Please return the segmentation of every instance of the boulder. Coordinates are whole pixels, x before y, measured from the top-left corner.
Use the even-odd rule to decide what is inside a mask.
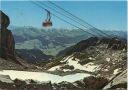
[[[13,82],[10,77],[9,75],[0,75],[0,81],[3,82],[9,83],[13,83]]]
[[[16,90],[15,85],[14,87],[14,82],[12,81],[8,75],[0,75],[0,90]]]

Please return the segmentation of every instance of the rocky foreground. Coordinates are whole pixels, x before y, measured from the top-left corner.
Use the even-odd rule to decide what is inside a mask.
[[[28,63],[24,62],[20,59],[17,60],[22,61],[23,65],[25,66],[21,66],[9,60],[0,59],[0,67],[3,71],[0,71],[0,90],[126,90],[127,88],[127,50],[126,48],[127,46],[125,41],[121,39],[116,38],[110,39],[102,38],[104,39],[99,39],[95,37],[94,38],[90,38],[86,40],[84,40],[73,46],[61,52],[60,53],[59,57],[62,56],[62,57],[52,61],[44,64],[42,63],[38,66],[28,64]],[[29,72],[31,71],[41,71],[39,72]],[[9,69],[13,69],[14,70],[9,70]],[[19,70],[20,71],[15,71],[15,70]]]
[[[17,80],[19,79],[11,80],[11,78],[7,75],[0,75],[0,90],[126,90],[127,86],[127,78],[126,80],[127,75],[127,71],[126,70],[121,73],[120,73],[114,77],[111,81],[108,80],[103,77],[97,77],[91,76],[84,78],[84,79],[73,82],[72,83],[64,81],[59,83],[51,83],[50,81],[48,82],[41,82],[35,81],[31,79],[23,81],[24,80]]]

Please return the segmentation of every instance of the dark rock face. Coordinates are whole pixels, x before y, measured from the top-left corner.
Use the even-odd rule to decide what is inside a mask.
[[[53,90],[52,85],[49,81],[49,83],[45,83],[41,84],[33,83],[28,84],[24,81],[19,80],[15,80],[14,83],[10,83],[0,82],[0,90]]]
[[[87,90],[97,90],[103,88],[108,82],[108,80],[106,78],[102,77],[95,77],[91,76],[89,77],[84,79],[83,81],[85,84]]]
[[[52,87],[52,85],[51,84],[47,85],[39,84],[30,84],[26,86],[24,90],[53,90]]]
[[[15,56],[15,44],[13,36],[10,30],[1,30],[0,33],[1,37],[0,42],[0,51],[1,55],[0,53],[1,56],[0,57],[7,59],[9,58],[13,59]]]
[[[70,55],[74,52],[82,52],[80,51],[84,50],[90,46],[95,46],[98,40],[98,38],[96,37],[91,37],[91,38],[84,40],[80,42],[75,45],[65,49],[66,50],[64,50],[60,52],[59,52],[58,56],[60,56],[63,55],[61,56],[66,55]]]
[[[98,77],[90,76],[91,77],[87,77],[82,80],[71,83],[67,82],[62,82],[58,84],[53,84],[53,86],[54,90],[100,90],[107,84],[108,80],[102,77]]]
[[[0,57],[7,59],[9,58],[14,59],[15,57],[15,43],[14,38],[10,30],[7,29],[8,26],[10,22],[9,17],[6,15],[1,11],[1,23],[0,24],[1,24],[0,39]]]
[[[107,48],[110,48],[116,50],[121,50],[125,49],[126,51],[127,47],[126,42],[125,41],[127,40],[124,41],[117,38],[111,38],[113,39],[109,40],[109,43]]]
[[[120,83],[118,84],[113,86],[109,89],[107,90],[113,90],[111,89],[115,90],[117,89],[120,90],[126,90],[127,88],[127,83]]]
[[[103,89],[104,90],[126,90],[127,88],[127,70],[125,70],[121,72],[114,76],[109,82]]]
[[[40,84],[38,84],[32,80],[29,80],[32,82],[28,82],[31,84],[28,84],[24,81],[18,80],[18,79],[14,81],[16,86],[17,90],[53,90],[52,87],[52,86],[51,82],[44,83]]]
[[[75,45],[65,49],[65,50],[60,51],[58,55],[59,56],[63,56],[70,55],[75,52],[81,52],[86,49],[92,46],[95,46],[101,44],[106,44],[109,46],[105,48],[116,50],[121,50],[125,49],[126,51],[127,47],[127,43],[126,42],[127,40],[115,37],[113,38],[104,38],[106,37],[100,38],[96,37],[92,37],[90,38],[89,38],[80,42]]]
[[[3,82],[0,81],[0,90],[16,90],[16,88],[15,88],[13,83],[9,83]]]
[[[0,30],[1,28],[0,33],[0,58],[7,59],[5,60],[10,60],[18,64],[22,65],[21,62],[20,62],[16,59],[15,52],[15,41],[11,31],[6,28],[9,26],[10,22],[9,17],[6,15],[1,11],[0,10],[1,19],[0,23],[1,25]]]
[[[54,86],[53,84],[54,90],[84,90],[84,88],[80,88],[83,86],[79,87],[78,87],[72,84],[73,83],[66,82],[62,82],[58,84],[54,84]]]

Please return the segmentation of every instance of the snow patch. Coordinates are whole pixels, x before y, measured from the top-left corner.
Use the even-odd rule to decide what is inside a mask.
[[[79,59],[77,59],[73,60],[73,57],[72,57],[68,59],[67,64],[71,66],[71,65],[74,66],[74,69],[85,70],[85,67],[78,63]]]
[[[91,62],[85,65],[85,70],[88,71],[93,72],[97,70],[98,70],[99,65],[93,65],[95,64]]]
[[[0,74],[3,75],[9,75],[12,80],[16,79],[17,77],[17,79],[26,80],[30,79],[42,82],[47,81],[51,81],[53,83],[59,83],[63,81],[72,82],[76,82],[74,81],[80,80],[86,77],[90,76],[90,74],[82,73],[73,74],[69,75],[63,76],[56,75],[43,72],[32,72],[22,71],[8,70],[2,70],[4,71],[0,71]]]
[[[118,73],[119,69],[115,69],[113,73],[115,75]]]
[[[56,66],[51,68],[47,71],[52,71],[59,70],[60,66]]]
[[[110,58],[106,58],[106,61],[109,62],[110,60]]]
[[[82,65],[79,63],[79,59],[75,58],[74,60],[74,58],[71,54],[71,56],[68,56],[66,59],[65,57],[63,61],[61,61],[62,63],[65,62],[67,63],[62,66],[66,65],[73,66],[74,68],[74,70],[79,69],[79,70],[83,70],[91,72],[93,72],[97,70],[99,69],[97,68],[101,65],[95,65],[91,62],[86,64],[87,65]],[[56,66],[51,68],[47,71],[49,71],[62,70],[60,68],[61,66]],[[70,70],[63,70],[65,72]],[[92,59],[92,58],[91,57],[91,59]]]
[[[95,58],[90,57],[87,59],[94,60],[95,60]]]
[[[63,69],[64,72],[71,71],[70,69]]]

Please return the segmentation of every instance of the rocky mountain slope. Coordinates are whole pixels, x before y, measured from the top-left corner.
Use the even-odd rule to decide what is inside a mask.
[[[105,89],[110,90],[120,88],[122,89],[120,90],[126,90],[127,86],[127,78],[126,80],[127,76],[127,70],[125,70],[115,75],[103,89],[103,90],[107,90]]]
[[[74,52],[82,52],[82,51],[94,46],[94,47],[99,45],[103,46],[101,45],[106,45],[106,48],[110,48],[116,50],[120,50],[125,49],[126,51],[127,46],[127,42],[126,37],[122,39],[123,38],[112,37],[114,38],[102,38],[93,37],[89,38],[85,40],[83,40],[78,43],[77,44],[67,48],[63,50],[58,53],[58,56],[64,56],[62,55],[66,56],[64,55],[70,55]]]
[[[44,62],[42,61],[46,62],[52,60],[53,56],[44,54],[41,50],[37,49],[16,49],[16,52],[18,56],[29,63]]]
[[[70,30],[66,29],[57,29],[53,28],[49,29],[40,29],[32,27],[21,27],[12,26],[8,27],[12,30],[15,40],[16,44],[16,49],[39,49],[45,53],[45,54],[50,55],[54,55],[54,56],[58,54],[59,51],[64,50],[64,49],[73,45],[76,43],[81,42],[79,41],[84,40],[90,37],[90,35],[83,31],[75,29],[74,31],[74,29]],[[116,31],[114,32],[108,31],[105,32],[109,34],[114,34],[120,37],[126,37],[126,32]]]
[[[41,72],[35,72],[15,71],[10,70],[12,71],[5,70],[0,72],[0,74],[5,75],[9,75],[13,83],[9,84],[11,86],[7,87],[5,85],[9,82],[1,82],[0,84],[2,88],[9,90],[8,88],[12,87],[13,89],[14,90],[20,89],[25,90],[29,90],[30,87],[33,90],[84,90],[112,90],[110,89],[119,90],[126,90],[127,83],[126,79],[127,65],[126,66],[127,58],[127,46],[126,41],[125,39],[115,38],[109,39],[111,38],[103,38],[91,37],[91,38],[84,40],[69,48],[63,51],[64,53],[60,54],[56,59],[51,61],[48,63],[46,63],[38,66],[38,68],[35,65],[36,69],[34,70],[38,70],[39,67]],[[51,81],[50,83],[46,83],[46,81]],[[21,79],[15,81],[16,78]],[[25,75],[25,78],[21,77]],[[31,82],[30,78],[31,79],[33,80]],[[18,81],[18,83],[14,82]],[[24,80],[27,79],[29,80]],[[23,87],[18,87],[21,86]]]
[[[77,73],[87,73],[92,75],[90,76],[99,77],[103,77],[107,79],[108,81],[108,82],[104,88],[104,90],[109,90],[114,89],[114,90],[118,88],[122,90],[125,90],[127,87],[127,80],[126,82],[127,74],[127,46],[126,42],[127,43],[125,39],[115,38],[109,39],[111,38],[104,38],[100,39],[95,37],[93,37],[86,40],[84,40],[71,47],[66,49],[67,50],[62,51],[61,56],[63,56],[60,61],[57,61],[60,63],[52,62],[44,67],[48,69],[48,71],[52,71],[55,75],[57,73],[61,75],[67,75]],[[96,90],[95,88],[94,90]]]

